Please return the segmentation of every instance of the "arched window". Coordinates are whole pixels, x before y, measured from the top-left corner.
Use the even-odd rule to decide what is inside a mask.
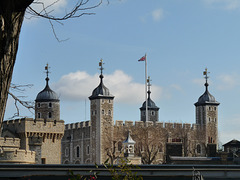
[[[201,152],[201,145],[199,143],[197,146],[197,153],[200,154]]]
[[[104,115],[104,110],[102,110],[102,115]]]
[[[48,118],[52,118],[52,113],[50,111],[48,114]]]
[[[109,110],[108,113],[108,115],[111,115],[111,110]]]
[[[50,101],[49,106],[50,109],[52,107],[52,103]]]
[[[38,103],[37,106],[40,107],[41,107],[41,103]]]
[[[68,157],[69,155],[69,148],[67,146],[65,149],[65,156]]]
[[[151,111],[151,115],[154,116],[155,115],[155,111]]]
[[[76,157],[79,158],[80,156],[80,147],[78,145],[76,148]]]
[[[88,144],[87,149],[87,154],[91,153],[90,152],[90,149]]]

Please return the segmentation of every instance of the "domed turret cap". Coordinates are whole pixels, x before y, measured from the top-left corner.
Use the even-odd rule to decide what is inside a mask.
[[[46,71],[47,69],[47,78],[45,79],[46,81],[46,85],[44,89],[40,92],[38,94],[35,101],[38,102],[54,101],[59,101],[58,95],[52,90],[50,88],[48,84],[49,79],[48,76],[48,64],[45,68]]]
[[[150,95],[151,91],[149,89],[148,91],[148,96],[147,103],[148,109],[155,110],[159,110],[159,107],[157,106],[156,105],[152,99],[151,100]],[[145,110],[146,108],[146,101],[143,102],[145,103],[143,103],[141,108],[139,109],[141,110]]]
[[[59,101],[58,95],[52,90],[50,88],[48,84],[47,84],[45,88],[40,92],[38,94],[35,101],[37,102],[50,101]]]
[[[114,98],[114,96],[110,94],[110,92],[108,88],[103,84],[103,80],[104,76],[102,74],[103,67],[102,66],[103,64],[102,59],[99,64],[101,72],[100,77],[99,75],[100,80],[100,84],[93,90],[92,94],[89,98],[90,100],[94,99],[105,98]]]
[[[195,106],[206,105],[206,104],[219,105],[220,103],[216,101],[215,97],[209,93],[208,88],[207,89],[208,84],[206,83],[205,82],[206,89],[204,93],[204,94],[199,97],[198,102],[195,103]]]
[[[206,89],[204,93],[204,94],[199,97],[198,102],[197,101],[194,105],[196,106],[207,105],[207,104],[212,105],[219,105],[220,103],[216,101],[215,97],[209,93],[208,89],[208,85],[209,85],[207,80],[208,80],[209,77],[206,75],[210,72],[207,71],[207,68],[206,68],[203,74],[205,75],[206,82],[205,85]]]

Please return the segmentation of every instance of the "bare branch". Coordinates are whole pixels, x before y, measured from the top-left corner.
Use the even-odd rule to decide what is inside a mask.
[[[22,100],[27,97],[25,96],[15,96],[13,93],[9,92],[7,93],[14,99],[15,103],[15,107],[17,112],[15,113],[14,114],[11,118],[19,117],[20,115],[20,111],[18,105],[18,103],[29,110],[32,114],[34,113],[30,110],[34,110],[34,102],[30,101],[28,101]],[[12,91],[16,91],[22,93],[27,90],[24,88],[26,87],[30,88],[34,85],[30,84],[26,85],[20,85],[12,84],[11,83],[10,88]]]
[[[43,6],[45,5],[41,2],[34,2],[40,4],[44,7],[43,8],[39,13],[30,6],[28,7],[27,12],[32,15],[41,17],[55,21],[63,21],[72,18],[76,18],[80,17],[84,15],[92,15],[96,13],[87,13],[82,11],[84,11],[93,9],[101,5],[102,4],[102,0],[97,4],[93,6],[87,7],[83,7],[90,1],[88,0],[79,0],[75,5],[71,11],[66,13],[65,15],[61,17],[56,17],[49,14],[53,11],[49,12],[47,11],[49,7],[50,7],[59,1],[55,1],[55,2],[51,4],[46,7]]]

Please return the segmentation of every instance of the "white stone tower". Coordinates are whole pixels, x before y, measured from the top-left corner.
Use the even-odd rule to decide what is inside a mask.
[[[204,74],[206,80],[205,85],[206,88],[204,93],[203,95],[199,97],[198,102],[197,101],[194,105],[196,106],[196,124],[201,125],[199,126],[205,129],[205,140],[206,144],[204,145],[213,144],[217,145],[218,143],[218,106],[220,103],[216,101],[215,97],[209,93],[208,88],[209,84],[208,83],[208,73],[207,68],[206,68],[203,74]]]
[[[150,121],[157,122],[159,119],[159,107],[157,107],[153,100],[150,97],[151,92],[150,89],[151,84],[150,83],[150,77],[148,77],[147,82],[148,89],[147,93],[148,93],[147,103],[148,109],[147,107],[148,113],[148,120]],[[143,103],[141,108],[140,109],[140,113],[141,121],[146,121],[146,101],[143,102],[145,103]]]
[[[90,108],[91,118],[90,140],[91,152],[91,162],[94,162],[98,164],[102,164],[107,158],[106,152],[105,150],[107,146],[111,146],[112,144],[113,130],[113,123],[114,125],[113,116],[113,102],[114,96],[110,94],[109,90],[103,83],[103,79],[104,77],[102,73],[103,73],[103,61],[101,60],[99,64],[101,73],[99,77],[100,79],[100,84],[93,91],[91,96],[89,97],[91,106]]]

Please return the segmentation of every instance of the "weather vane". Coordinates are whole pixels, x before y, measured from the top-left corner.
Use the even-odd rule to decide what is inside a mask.
[[[207,68],[205,68],[205,72],[204,70],[203,74],[205,77],[204,78],[206,79],[206,83],[209,77],[208,75],[210,72],[209,73]]]
[[[49,68],[48,62],[45,67],[45,69],[47,77],[48,79],[48,74],[50,73],[49,70],[50,66]]]
[[[100,68],[99,68],[101,71],[101,75],[104,68],[103,67],[103,63],[104,65],[102,58],[99,63]]]
[[[151,86],[150,80],[151,82],[152,80],[150,78],[150,76],[148,76],[147,81],[147,85],[150,86]]]
[[[150,81],[152,81],[150,78],[150,76],[148,76],[147,80],[148,92],[150,92],[150,87],[151,85]]]

